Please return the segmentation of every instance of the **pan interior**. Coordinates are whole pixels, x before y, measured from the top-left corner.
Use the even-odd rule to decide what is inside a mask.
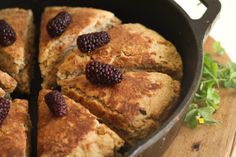
[[[34,0],[29,1],[21,0],[2,0],[0,5],[0,9],[3,8],[14,7],[31,8],[34,12],[36,28],[36,34],[35,47],[38,48],[40,19],[42,11],[45,6],[68,6],[91,7],[103,9],[111,11],[125,23],[140,23],[158,32],[173,43],[176,47],[182,58],[184,66],[184,77],[182,83],[182,89],[181,96],[179,104],[183,101],[190,89],[190,87],[194,82],[194,77],[196,73],[199,53],[199,49],[193,32],[186,18],[182,15],[180,11],[171,5],[169,1],[145,0],[147,1],[139,0],[140,1],[134,0],[125,1],[117,0],[101,0],[97,1],[93,0],[88,1],[82,0],[69,0],[71,1],[60,0],[54,1],[56,0],[41,0],[38,2]],[[30,113],[32,121],[33,126],[32,135],[32,141],[31,156],[37,156],[37,111],[37,96],[40,89],[41,79],[38,64],[35,65],[34,78],[32,81],[32,94],[29,96],[23,95],[19,95],[30,100]],[[13,97],[19,97],[17,93]]]

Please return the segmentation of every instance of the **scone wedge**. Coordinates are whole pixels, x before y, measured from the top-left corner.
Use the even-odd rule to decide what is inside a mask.
[[[44,89],[40,91],[38,102],[39,107],[38,130],[38,157],[54,157],[58,156],[69,157],[73,156],[74,157],[111,157],[115,155],[117,150],[124,144],[124,141],[114,132],[105,125],[98,122],[94,116],[86,109],[80,104],[65,96],[63,96],[67,105],[68,112],[66,116],[62,117],[55,117],[50,111],[45,101],[45,95],[52,90],[44,90]]]
[[[11,102],[10,110],[6,118],[3,122],[3,123],[0,127],[0,156],[3,157],[29,157],[30,149],[30,133],[31,125],[30,118],[28,112],[28,102],[25,100],[16,99]]]
[[[156,128],[157,128],[164,117],[177,101],[180,93],[180,83],[172,79],[172,78],[165,74],[154,72],[127,72],[123,74],[123,79],[120,83],[110,87],[94,85],[86,79],[85,74],[71,79],[67,79],[59,81],[59,85],[60,85],[64,94],[72,98],[83,105],[110,127],[114,129],[121,137],[125,139],[128,144],[132,145],[136,143],[141,139],[145,138],[149,134]]]
[[[4,97],[7,96],[14,91],[17,85],[17,83],[15,79],[13,78],[8,74],[0,70],[0,97]]]
[[[57,67],[66,54],[72,49],[76,48],[76,40],[78,35],[79,35],[96,31],[101,31],[110,29],[112,27],[121,23],[119,19],[115,17],[113,13],[106,11],[97,9],[89,8],[85,8],[75,7],[77,8],[69,7],[47,7],[44,12],[42,16],[41,26],[40,43],[39,62],[42,76],[44,80],[42,86],[46,88],[53,87],[56,85],[56,79]],[[65,32],[60,36],[56,38],[52,38],[48,33],[46,28],[49,21],[59,13],[62,11],[66,11],[72,16],[72,21],[69,25]]]
[[[124,24],[116,26],[109,30],[108,31],[109,36],[110,34],[111,39],[110,43],[90,53],[83,53],[78,49],[73,49],[67,57],[62,61],[60,66],[59,66],[57,75],[59,80],[76,77],[77,76],[84,72],[85,67],[88,62],[93,59],[94,60],[113,65],[121,68],[125,71],[138,71],[161,72],[169,75],[173,78],[177,80],[181,80],[183,73],[183,67],[181,58],[174,45],[156,32],[140,24],[135,23],[135,24],[129,23],[131,24]]]
[[[34,37],[34,32],[33,15],[31,10],[28,10],[16,8],[9,8],[11,9],[6,9],[0,10],[0,19],[2,19],[6,21],[14,30],[16,34],[16,41],[11,45],[4,47],[0,47],[0,68],[4,71],[8,73],[13,77],[15,78],[18,83],[18,85],[17,89],[21,92],[25,93],[29,93],[30,91],[30,83],[32,76],[33,68],[32,70],[34,51],[33,47]]]

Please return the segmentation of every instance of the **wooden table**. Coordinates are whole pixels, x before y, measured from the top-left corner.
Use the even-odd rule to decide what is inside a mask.
[[[219,110],[215,113],[214,117],[217,119],[222,121],[222,124],[214,125],[201,125],[194,129],[189,129],[183,124],[176,138],[172,144],[163,156],[164,157],[236,157],[236,89],[220,89],[221,101]],[[213,58],[221,63],[226,63],[230,60],[227,55],[221,56],[215,53],[213,46],[214,39],[209,36],[204,45],[204,51],[212,54]]]

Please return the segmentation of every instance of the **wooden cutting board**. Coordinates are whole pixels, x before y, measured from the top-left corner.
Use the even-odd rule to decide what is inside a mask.
[[[214,125],[200,125],[194,129],[189,129],[183,124],[176,138],[172,144],[163,156],[164,157],[236,157],[236,90],[232,89],[220,89],[221,101],[219,110],[215,113],[214,117],[217,119],[222,121],[222,124]],[[221,56],[215,53],[213,46],[214,39],[209,36],[204,45],[204,51],[212,54],[213,58],[223,64],[228,62],[229,58],[227,55]]]

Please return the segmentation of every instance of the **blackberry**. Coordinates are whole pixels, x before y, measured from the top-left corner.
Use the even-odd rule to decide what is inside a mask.
[[[55,90],[51,92],[49,92],[49,93],[45,95],[45,101],[48,106],[50,110],[54,115],[58,117],[62,117],[66,115],[67,113],[67,106],[65,102],[65,100],[63,96],[59,91]]]
[[[16,40],[16,34],[13,28],[4,20],[0,20],[0,46],[4,47],[12,45]]]
[[[81,35],[77,38],[77,45],[81,52],[89,52],[93,51],[98,48],[103,46],[110,42],[110,37],[108,33],[104,31],[100,32],[97,32]]]
[[[101,85],[113,85],[121,82],[122,78],[122,73],[120,69],[116,68],[111,65],[102,63],[97,61],[90,61],[86,66],[86,77],[91,83]]]
[[[0,127],[7,116],[10,109],[10,101],[4,98],[0,97]]]
[[[47,31],[49,35],[53,38],[57,37],[63,34],[66,30],[70,23],[71,23],[72,19],[71,15],[67,12],[65,11],[61,11],[63,12],[58,13],[55,17],[50,20],[47,25]]]

